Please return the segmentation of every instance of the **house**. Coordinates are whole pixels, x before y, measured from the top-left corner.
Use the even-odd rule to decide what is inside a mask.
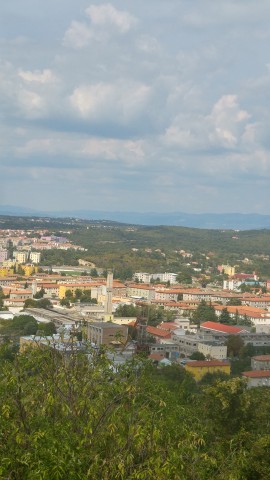
[[[179,350],[178,345],[174,344],[175,343],[168,341],[170,340],[162,340],[162,342],[157,344],[151,345],[150,348],[150,355],[159,355],[163,358],[168,358],[171,360],[175,360],[180,357],[179,356]]]
[[[171,334],[170,331],[155,327],[151,326],[147,326],[146,329],[147,333],[155,338],[157,342],[159,342],[163,339],[169,339],[171,338]]]
[[[133,298],[151,300],[155,298],[155,291],[153,287],[151,286],[135,284],[129,284],[127,288],[127,296]]]
[[[157,300],[170,301],[174,301],[176,302],[178,298],[179,292],[180,291],[172,289],[170,289],[165,290],[156,290],[155,293],[155,299]]]
[[[206,332],[213,333],[213,332],[222,334],[227,335],[236,335],[242,333],[248,333],[248,332],[245,328],[241,327],[232,326],[219,323],[210,321],[206,321],[208,322],[201,323],[200,330]]]
[[[197,347],[199,352],[200,352],[207,358],[222,360],[225,360],[227,357],[227,346],[223,345],[222,343],[211,341],[207,342],[199,342]]]
[[[265,386],[269,387],[270,385],[270,370],[255,370],[253,371],[244,372],[243,371],[242,376],[247,379],[248,383],[248,388]]]
[[[206,373],[224,373],[228,375],[230,375],[230,363],[228,362],[216,360],[211,360],[209,361],[191,361],[186,363],[185,366],[186,370],[192,374],[195,378],[196,381],[200,381]]]
[[[258,355],[260,356],[255,356],[251,358],[251,366],[252,370],[270,370],[270,355]]]
[[[102,345],[113,346],[118,345],[123,345],[127,342],[128,334],[128,327],[125,325],[119,325],[109,322],[88,322],[87,329],[87,339],[98,347]]]

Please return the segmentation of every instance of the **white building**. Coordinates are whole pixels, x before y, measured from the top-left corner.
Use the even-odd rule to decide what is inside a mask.
[[[198,343],[198,351],[202,353],[206,358],[216,359],[219,360],[223,360],[227,358],[227,346],[218,344],[211,342],[207,342],[203,343]]]
[[[36,264],[40,263],[41,255],[41,253],[39,252],[31,252],[30,255],[30,260],[35,264]]]
[[[28,258],[28,252],[21,252],[18,251],[14,252],[14,257],[17,262],[21,264],[23,264],[27,262]]]
[[[158,273],[152,274],[144,272],[136,272],[133,276],[134,281],[136,278],[139,282],[144,283],[148,283],[152,280],[158,280],[161,282],[168,282],[168,280],[171,284],[175,284],[177,283],[176,279],[177,275],[176,273],[164,272],[166,273]]]
[[[257,370],[255,371],[242,372],[243,377],[247,379],[248,383],[248,388],[264,386],[270,387],[270,370]]]
[[[0,263],[1,263],[7,260],[8,258],[8,251],[4,249],[1,249],[0,247]]]

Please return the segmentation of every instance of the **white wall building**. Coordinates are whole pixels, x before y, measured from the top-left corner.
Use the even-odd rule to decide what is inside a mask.
[[[33,263],[37,264],[40,263],[41,255],[41,253],[39,252],[31,252],[30,255],[30,259]]]
[[[21,264],[23,264],[27,262],[28,258],[28,252],[21,252],[18,251],[14,252],[14,257],[17,262]]]
[[[203,343],[198,343],[198,351],[202,353],[207,358],[222,360],[226,359],[227,357],[227,346],[223,345],[218,345],[211,342],[207,342]]]
[[[168,281],[172,284],[173,284],[177,283],[176,279],[177,275],[176,273],[164,272],[166,273],[158,273],[152,274],[144,272],[136,272],[133,276],[134,281],[136,278],[139,282],[144,283],[148,283],[152,280],[160,280],[160,282],[168,282]]]

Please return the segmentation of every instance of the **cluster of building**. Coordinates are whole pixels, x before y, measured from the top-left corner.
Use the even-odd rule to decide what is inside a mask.
[[[48,235],[46,230],[0,230],[0,277],[7,276],[15,274],[18,269],[18,266],[20,266],[19,270],[28,276],[37,271],[34,267],[41,263],[41,251],[44,250],[59,249],[66,250],[71,249],[84,251],[84,248],[73,244],[65,237],[52,235]]]
[[[235,282],[225,288],[200,288],[178,284],[175,273],[165,273],[151,274],[137,271],[132,282],[123,283],[114,279],[110,270],[106,279],[101,277],[93,278],[89,275],[62,275],[56,272],[50,274],[37,271],[41,253],[35,248],[72,248],[66,238],[46,235],[45,232],[39,232],[39,238],[28,238],[29,232],[16,231],[18,236],[12,231],[5,239],[0,235],[0,285],[5,296],[3,301],[6,311],[0,312],[1,318],[23,313],[34,316],[38,322],[52,322],[59,328],[69,332],[83,331],[85,338],[96,348],[106,345],[131,354],[135,352],[138,344],[142,347],[146,345],[150,359],[160,365],[168,365],[174,362],[181,363],[199,381],[205,373],[221,372],[230,373],[226,340],[231,335],[241,336],[244,344],[256,347],[270,347],[270,281],[265,282],[266,294],[260,291],[255,294],[240,292],[236,284],[250,280],[250,275],[238,274],[230,267],[227,282]],[[146,305],[161,307],[166,312],[172,312],[173,322],[162,322],[156,326],[148,325],[147,319],[141,324],[136,318],[114,316],[115,311],[119,305]],[[237,319],[239,325],[224,324],[219,322],[202,321],[199,327],[191,322],[192,315],[202,301],[212,305],[218,320],[225,312],[233,319]],[[243,373],[252,387],[256,383],[270,386],[270,368],[255,368],[256,356],[251,371]],[[53,308],[49,310],[38,308],[25,308],[25,301],[36,297],[39,292],[52,302]],[[69,342],[70,336],[65,334],[52,337],[50,341],[54,348],[72,351],[75,342]],[[90,292],[91,299],[96,299],[96,304],[80,302],[79,292]],[[28,337],[21,340],[26,345],[35,342],[43,345],[49,339]],[[137,346],[129,339],[129,327],[134,327],[137,332]],[[203,354],[206,360],[198,362],[188,360],[196,352]],[[16,248],[11,259],[7,255],[10,238]],[[63,300],[72,297],[71,308],[63,308]],[[16,271],[18,265],[25,272],[22,280]],[[76,349],[83,349],[83,343],[77,342]],[[85,265],[82,261],[82,272]],[[257,283],[257,277],[252,278]]]

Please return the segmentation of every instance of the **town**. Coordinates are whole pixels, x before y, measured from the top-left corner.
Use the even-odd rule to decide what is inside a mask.
[[[64,251],[71,255],[85,254],[89,250],[67,238],[72,231],[64,229],[57,233],[38,227],[34,229],[1,229],[0,234],[0,285],[1,289],[0,334],[2,342],[10,342],[10,347],[16,344],[21,351],[30,346],[44,345],[69,355],[75,352],[86,352],[89,345],[96,350],[106,346],[116,366],[123,364],[134,355],[142,354],[158,368],[176,365],[191,373],[197,382],[209,374],[239,375],[245,378],[249,387],[260,386],[270,386],[270,279],[259,276],[258,272],[246,273],[239,271],[239,266],[227,264],[213,264],[213,257],[209,253],[209,268],[217,281],[209,281],[197,262],[192,263],[193,251],[179,250],[181,257],[189,261],[189,273],[178,272],[134,272],[131,278],[122,279],[114,276],[113,265],[106,269],[82,257],[78,258],[77,265],[44,265],[42,258],[44,251]],[[157,254],[162,254],[162,249],[155,249]]]

